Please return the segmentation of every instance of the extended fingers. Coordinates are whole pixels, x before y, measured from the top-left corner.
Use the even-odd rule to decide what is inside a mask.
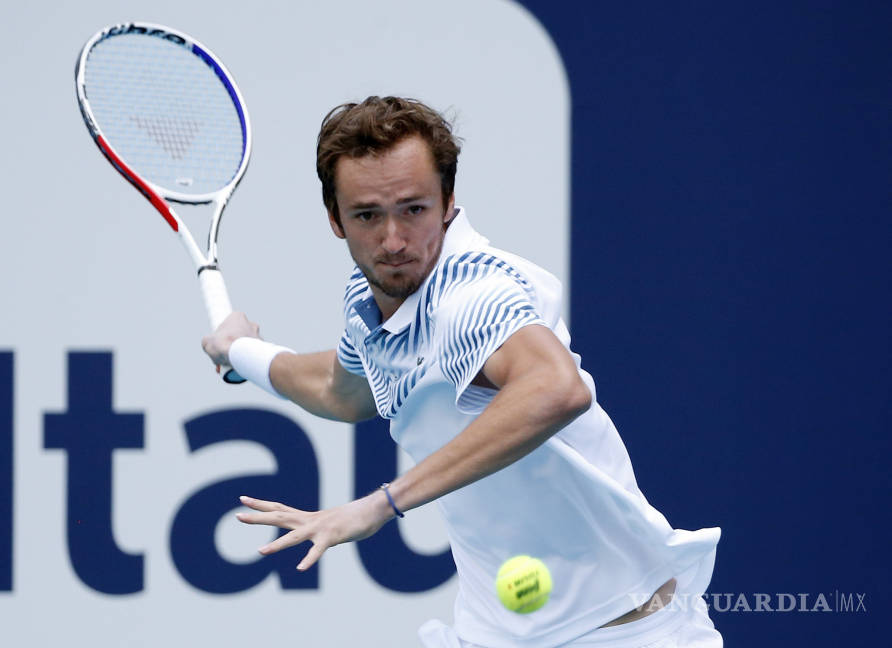
[[[307,539],[306,534],[298,530],[294,530],[281,536],[268,544],[261,547],[257,550],[263,555],[269,555],[290,547],[299,544]]]
[[[314,565],[319,559],[327,548],[327,545],[314,543],[302,561],[297,565],[297,569],[301,571],[305,571]]]
[[[371,529],[364,517],[355,515],[355,503],[329,510],[312,512],[295,509],[277,502],[273,502],[242,496],[240,502],[253,511],[237,513],[237,519],[244,523],[274,526],[291,530],[257,550],[263,555],[269,555],[309,540],[314,544],[297,566],[298,570],[305,571],[313,566],[320,558],[327,548],[341,543],[366,537],[375,531],[380,524]]]
[[[272,502],[241,496],[241,503],[259,512],[238,512],[235,517],[241,522],[248,524],[259,524],[291,529],[296,528],[306,513],[277,502]]]
[[[240,512],[235,515],[239,521],[246,524],[275,526],[282,528],[292,528],[287,525],[287,521],[282,514],[277,512],[263,513]]]
[[[295,510],[280,503],[262,500],[245,496],[241,496],[239,499],[242,504],[250,508],[260,511],[284,511]]]

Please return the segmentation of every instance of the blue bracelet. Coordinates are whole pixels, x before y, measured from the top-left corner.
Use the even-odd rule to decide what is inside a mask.
[[[390,483],[384,483],[378,488],[384,492],[393,510],[398,517],[403,518],[405,517],[403,513],[398,509],[388,489]]]

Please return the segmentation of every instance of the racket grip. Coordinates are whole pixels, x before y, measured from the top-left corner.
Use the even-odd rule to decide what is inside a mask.
[[[214,267],[205,267],[199,271],[199,282],[212,329],[214,332],[232,311],[232,307],[221,271]],[[217,369],[225,383],[238,384],[246,381],[230,365],[221,365]]]

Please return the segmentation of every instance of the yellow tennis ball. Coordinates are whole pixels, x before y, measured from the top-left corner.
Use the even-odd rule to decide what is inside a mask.
[[[552,577],[547,567],[541,560],[525,555],[519,555],[511,558],[502,564],[497,574],[496,581],[496,588],[499,599],[506,608],[517,613],[526,614],[537,610],[544,606],[548,600],[552,589]]]

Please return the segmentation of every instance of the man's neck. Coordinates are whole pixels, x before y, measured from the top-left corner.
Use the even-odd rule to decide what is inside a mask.
[[[405,302],[406,298],[396,298],[388,296],[375,286],[370,286],[375,301],[381,313],[381,321],[383,322],[387,320],[398,310],[401,305]]]

